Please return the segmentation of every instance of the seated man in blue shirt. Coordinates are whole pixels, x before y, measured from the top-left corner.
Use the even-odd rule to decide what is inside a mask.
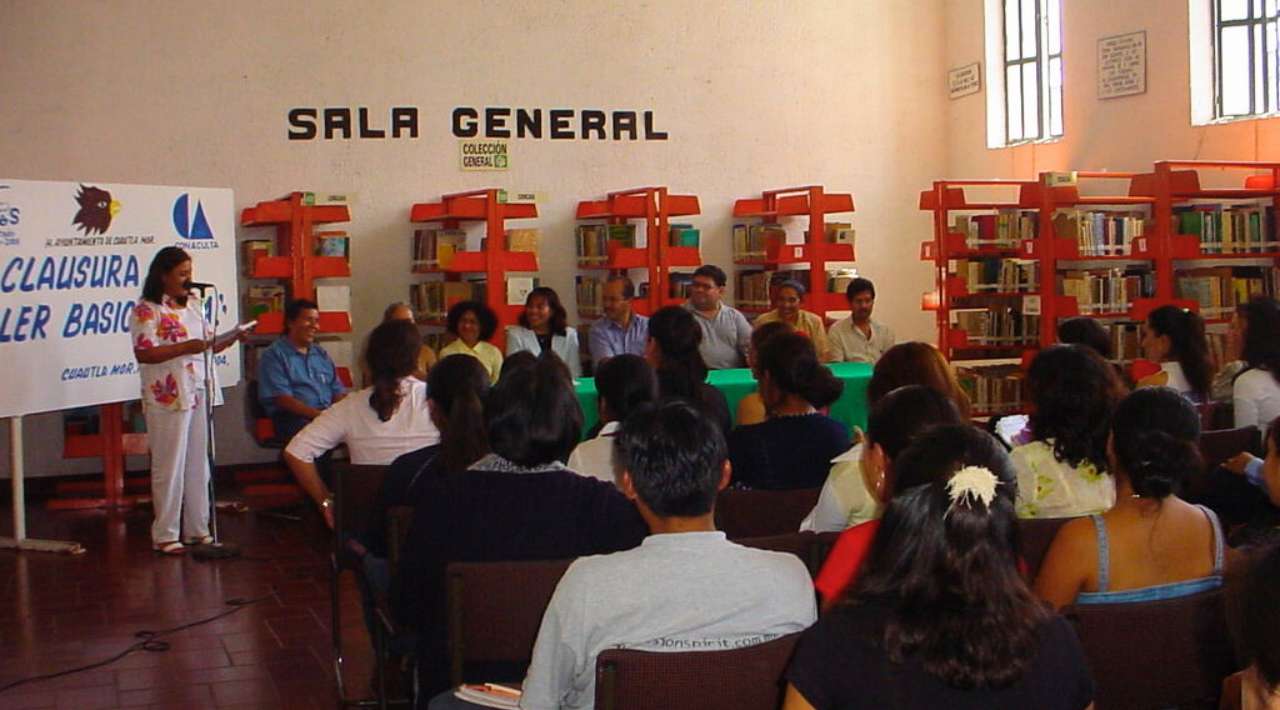
[[[589,332],[589,348],[594,366],[598,368],[606,359],[622,354],[631,354],[643,356],[648,335],[648,318],[634,313],[632,309],[632,301],[635,297],[635,286],[626,275],[613,275],[607,281],[602,292],[602,304],[605,317],[594,323]]]
[[[258,394],[260,402],[272,419],[277,439],[287,442],[310,421],[345,395],[345,390],[338,378],[334,363],[325,350],[315,342],[320,313],[316,303],[303,299],[296,299],[287,304],[285,314],[285,334],[263,352],[258,365]]]

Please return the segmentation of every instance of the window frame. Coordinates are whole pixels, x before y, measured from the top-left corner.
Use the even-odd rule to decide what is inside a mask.
[[[1267,0],[1245,0],[1245,18],[1223,21],[1223,0],[1209,0],[1210,32],[1213,66],[1213,120],[1218,121],[1235,121],[1276,115],[1280,110],[1280,76],[1269,76],[1267,25],[1275,24],[1277,33],[1276,42],[1280,45],[1280,2],[1275,2],[1273,14],[1268,18]],[[1224,74],[1223,49],[1225,29],[1243,26],[1247,38],[1248,76],[1248,112],[1226,114],[1224,103]],[[1263,96],[1258,96],[1259,87],[1257,73],[1260,68],[1263,74],[1261,87]],[[1261,52],[1255,45],[1255,37],[1260,37],[1262,44]],[[1260,8],[1260,16],[1254,17],[1255,6]],[[1259,98],[1263,106],[1259,111]]]
[[[1057,102],[1062,115],[1061,133],[1053,133],[1053,100],[1049,93],[1051,89],[1050,73],[1056,59],[1059,73],[1063,72],[1062,0],[1033,0],[1034,9],[1035,49],[1031,56],[1023,52],[1024,0],[998,0],[1001,39],[1000,56],[1004,139],[1003,148],[1028,143],[1057,141],[1065,135],[1064,77],[1059,76]],[[1035,67],[1036,100],[1038,122],[1034,129],[1034,135],[1030,135],[1026,125],[1027,99],[1022,85],[1018,87],[1018,109],[1016,119],[1013,111],[1009,81],[1010,70],[1017,66],[1019,78],[1023,78],[1027,66]],[[1008,9],[1011,2],[1016,6],[1018,15],[1016,25],[1018,29],[1016,58],[1010,59],[1010,45]],[[1049,24],[1049,3],[1057,3],[1058,31],[1057,53],[1050,51]],[[1020,138],[1013,138],[1015,120],[1020,128]]]

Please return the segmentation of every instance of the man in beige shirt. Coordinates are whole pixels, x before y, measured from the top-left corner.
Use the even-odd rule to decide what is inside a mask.
[[[833,324],[828,333],[832,361],[875,363],[883,353],[895,344],[894,333],[887,327],[871,319],[875,298],[875,287],[869,279],[859,277],[851,281],[845,292],[852,312],[850,316]]]

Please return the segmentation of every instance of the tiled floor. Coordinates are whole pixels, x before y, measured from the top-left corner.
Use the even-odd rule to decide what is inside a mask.
[[[89,548],[81,557],[0,551],[0,687],[19,677],[51,672],[108,658],[136,641],[135,632],[173,627],[228,610],[225,600],[268,595],[266,599],[219,620],[170,635],[168,652],[138,651],[110,665],[53,680],[34,682],[0,693],[0,709],[49,708],[87,710],[102,708],[334,708],[337,702],[332,668],[325,532],[313,515],[299,523],[252,513],[222,515],[223,539],[242,545],[243,558],[211,562],[157,556],[149,548],[150,510],[126,512],[42,512],[33,504],[28,525],[30,537],[76,540]],[[343,625],[349,656],[347,679],[350,694],[366,694],[371,656],[352,586],[344,589]],[[11,534],[9,516],[0,514],[0,534]]]

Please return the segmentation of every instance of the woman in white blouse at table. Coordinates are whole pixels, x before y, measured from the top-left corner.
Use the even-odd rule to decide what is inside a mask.
[[[1264,430],[1280,413],[1280,304],[1275,299],[1260,296],[1239,307],[1232,324],[1233,344],[1238,347],[1239,357],[1244,363],[1244,369],[1235,377],[1232,387],[1235,427],[1256,426]]]
[[[285,460],[301,486],[322,509],[327,523],[332,526],[332,496],[318,474],[314,460],[345,442],[353,465],[388,465],[400,455],[438,442],[441,434],[431,420],[427,406],[426,384],[414,376],[421,340],[417,327],[411,321],[397,320],[381,323],[370,335],[365,359],[372,374],[373,385],[350,395],[323,412],[292,439],[285,451]]]
[[[519,318],[519,325],[510,327],[507,332],[506,356],[526,350],[538,357],[551,351],[564,362],[574,378],[581,377],[581,357],[577,332],[573,327],[566,326],[567,312],[555,291],[547,286],[532,289],[526,299],[525,309]]]

